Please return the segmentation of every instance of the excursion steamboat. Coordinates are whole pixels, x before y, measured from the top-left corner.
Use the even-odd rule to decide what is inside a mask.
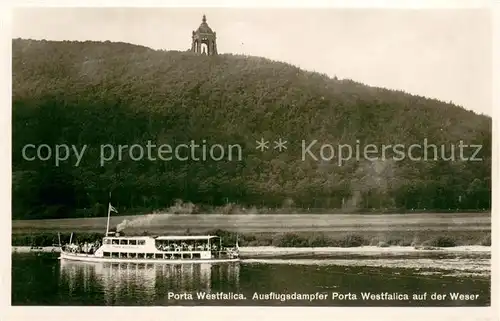
[[[134,263],[166,263],[170,264],[189,263],[211,263],[234,262],[239,261],[239,249],[237,240],[234,247],[223,247],[221,237],[209,235],[203,236],[124,236],[117,232],[109,232],[109,220],[111,211],[117,211],[109,203],[108,210],[108,220],[105,237],[103,239],[101,244],[98,242],[94,243],[76,244],[72,243],[71,238],[69,244],[61,246],[60,259],[64,260],[83,261],[89,262]]]

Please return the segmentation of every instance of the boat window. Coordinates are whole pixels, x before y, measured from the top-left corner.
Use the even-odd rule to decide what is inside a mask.
[[[187,253],[184,253],[183,255],[183,259],[190,259],[191,258],[191,254]]]
[[[104,244],[111,244],[111,240],[110,239],[106,239],[104,242]]]
[[[129,240],[129,245],[136,245],[137,244],[137,240]]]
[[[200,259],[201,258],[201,254],[199,253],[193,253],[193,259]]]
[[[148,259],[153,258],[153,254],[151,253],[147,253],[146,255],[146,259],[147,257]]]
[[[161,253],[157,253],[156,255],[155,253],[155,258],[158,259],[163,259],[163,254]]]
[[[145,240],[138,240],[138,245],[145,245]]]
[[[119,244],[119,240],[117,239],[113,239],[112,242],[112,244]]]
[[[175,253],[174,256],[175,259],[180,259],[181,258],[181,254],[179,253]]]
[[[106,257],[110,257],[110,252],[103,252],[103,256]]]
[[[125,239],[121,239],[120,241],[120,245],[127,245],[128,243],[129,242]]]

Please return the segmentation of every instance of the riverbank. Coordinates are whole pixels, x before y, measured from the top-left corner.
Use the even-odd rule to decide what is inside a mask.
[[[273,234],[290,232],[303,233],[309,232],[324,233],[335,235],[346,232],[357,234],[375,234],[404,232],[405,235],[415,235],[433,232],[478,231],[491,230],[491,213],[454,213],[398,214],[382,214],[378,213],[362,214],[284,214],[280,215],[264,214],[260,215],[252,214],[241,215],[237,214],[226,215],[210,214],[166,214],[160,213],[136,216],[110,216],[110,226],[126,233],[146,233],[152,235],[166,235],[185,234],[188,230],[192,233],[204,233],[216,229],[230,231],[242,234],[269,233]],[[12,234],[55,233],[103,233],[107,224],[107,218],[103,217],[94,218],[31,220],[12,220]],[[18,245],[32,245],[30,244],[14,244]]]

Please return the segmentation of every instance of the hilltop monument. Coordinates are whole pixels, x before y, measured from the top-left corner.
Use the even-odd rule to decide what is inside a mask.
[[[202,22],[196,31],[192,31],[192,42],[191,51],[198,54],[211,55],[217,55],[216,34],[208,25],[206,21],[206,17],[207,16],[203,15]]]

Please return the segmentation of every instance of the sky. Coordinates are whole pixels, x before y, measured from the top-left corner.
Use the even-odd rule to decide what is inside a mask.
[[[12,22],[13,38],[57,40],[87,40],[124,42],[142,45],[155,49],[186,50],[191,47],[191,33],[200,25],[203,13],[207,18],[207,23],[217,34],[217,48],[220,53],[232,53],[259,56],[290,63],[307,70],[319,72],[342,79],[347,78],[372,86],[403,90],[410,93],[454,103],[477,113],[492,115],[492,26],[490,13],[485,9],[350,9],[328,8],[306,9],[181,8],[19,8],[14,11]]]

